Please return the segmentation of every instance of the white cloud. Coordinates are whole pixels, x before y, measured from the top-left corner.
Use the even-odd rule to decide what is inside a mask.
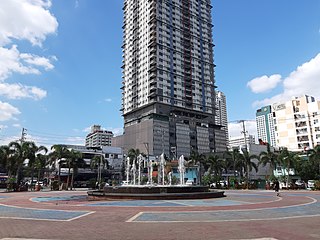
[[[85,141],[85,138],[81,137],[69,137],[65,139],[66,143],[74,145],[84,145]]]
[[[243,136],[243,127],[242,123],[240,123],[230,122],[229,124],[228,122],[228,127],[229,137],[239,137]],[[254,135],[256,138],[257,140],[257,132],[256,121],[254,120],[247,120],[249,121],[245,121],[245,128],[248,135]]]
[[[266,92],[275,88],[281,81],[281,75],[277,74],[273,75],[272,75],[269,77],[265,75],[260,77],[255,78],[248,82],[247,85],[251,90],[252,92],[257,93],[261,93]]]
[[[12,124],[13,127],[18,128],[22,128],[21,124],[17,123],[16,124]]]
[[[32,48],[28,52],[22,53],[18,50],[18,45],[21,40],[29,42],[34,46],[41,47],[48,35],[56,33],[58,25],[56,18],[50,13],[49,9],[51,6],[51,0],[18,0],[0,1],[0,95],[7,97],[9,99],[16,99],[29,98],[37,100],[44,98],[47,94],[46,91],[35,86],[27,86],[21,83],[8,83],[4,82],[14,73],[23,74],[40,74],[44,70],[48,71],[54,68],[52,62],[58,59],[54,56],[47,57],[31,54]],[[0,102],[0,121],[5,121],[15,119],[20,112],[17,108],[6,102]]]
[[[0,83],[0,95],[2,95],[10,99],[14,99],[29,98],[36,100],[39,100],[45,97],[46,97],[47,93],[46,91],[34,86],[26,86],[19,84],[14,84]]]
[[[299,97],[303,95],[310,95],[320,99],[320,83],[319,85],[320,77],[320,53],[309,61],[297,67],[297,69],[289,74],[289,76],[284,79],[283,84],[283,92],[270,98],[262,99],[264,100],[254,102],[254,107],[260,107],[266,105],[272,104],[278,102],[283,102],[292,99],[292,97]]]
[[[90,127],[85,127],[87,128],[83,129],[83,132],[88,133],[92,132],[91,131],[91,126],[88,126]]]
[[[112,99],[111,98],[107,98],[106,97],[105,102],[112,102]]]
[[[13,106],[8,103],[2,102],[0,100],[0,121],[5,121],[10,120],[15,118],[15,114],[16,115],[20,114],[20,112],[17,108]]]
[[[35,68],[26,66],[21,63],[20,54],[18,50],[16,45],[13,45],[10,49],[6,48],[0,47],[0,80],[3,80],[7,78],[14,72],[16,72],[22,74],[40,74],[39,70]]]
[[[78,8],[79,6],[79,1],[77,0],[75,2],[75,8]]]
[[[31,65],[33,65],[45,68],[45,70],[51,70],[55,67],[51,64],[50,59],[44,57],[40,57],[36,55],[28,54],[22,53],[24,54],[20,54],[21,59],[27,63]],[[55,57],[54,59],[56,59]]]
[[[0,132],[1,134],[1,130],[2,130],[6,128],[8,128],[8,126],[0,124]]]
[[[112,131],[114,135],[114,136],[118,136],[123,134],[123,128],[121,127],[119,128],[109,128],[109,131]]]
[[[39,66],[48,71],[54,68],[53,64],[50,62],[56,60],[55,56],[49,57],[51,59],[27,53],[20,53],[18,49],[17,50],[17,45],[13,45],[10,49],[8,48],[0,47],[0,80],[4,80],[9,77],[12,73],[27,74],[40,74]]]
[[[47,35],[55,33],[58,27],[58,23],[56,19],[48,10],[51,6],[51,0],[12,0],[8,1],[0,1],[0,7],[1,11],[0,18],[0,47],[10,43],[13,39],[22,40],[26,40],[35,45],[41,46]]]

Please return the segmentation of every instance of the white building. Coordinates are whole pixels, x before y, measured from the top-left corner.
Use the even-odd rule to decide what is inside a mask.
[[[215,124],[215,105],[213,49],[212,37],[211,0],[173,0],[169,1],[159,0],[138,1],[134,0],[124,0],[123,12],[124,16],[123,32],[122,101],[122,110],[124,118],[124,152],[132,148],[155,155],[159,155],[163,152],[170,157],[177,155],[189,155],[191,151],[208,152],[221,151],[225,150],[226,142],[223,129]]]
[[[86,165],[90,165],[90,163],[91,159],[95,156],[100,156],[104,158],[108,163],[111,168],[121,168],[123,161],[123,152],[121,148],[108,146],[104,146],[97,148],[88,147],[80,145],[70,145],[60,144],[68,149],[72,149],[81,153],[82,155],[83,160],[85,161]]]
[[[228,125],[227,110],[226,97],[224,93],[220,91],[215,91],[215,95],[216,99],[215,101],[216,105],[216,124],[222,126],[222,128],[221,129],[225,131],[227,142],[227,147],[228,145],[228,140],[229,136],[228,131]]]
[[[235,148],[240,148],[238,147],[244,148],[248,147],[250,144],[254,144],[256,143],[255,136],[253,135],[246,135],[246,139],[245,140],[244,136],[230,137],[229,140],[229,147],[230,149]]]
[[[272,110],[271,106],[265,106],[256,111],[256,121],[257,129],[258,139],[263,141],[264,143],[268,143],[272,146],[276,146],[276,140],[274,122],[274,113]]]
[[[94,147],[111,146],[111,140],[113,136],[113,135],[112,131],[108,131],[101,129],[101,126],[99,125],[94,125],[91,127],[91,131],[86,137],[86,141],[85,146],[88,147]]]
[[[274,113],[274,117],[276,138],[276,145],[280,147],[286,147],[292,151],[302,151],[307,149],[311,149],[320,144],[320,116],[319,112],[320,106],[320,102],[315,99],[314,97],[305,95],[301,97],[296,97],[291,100],[284,103],[273,104],[272,109]]]

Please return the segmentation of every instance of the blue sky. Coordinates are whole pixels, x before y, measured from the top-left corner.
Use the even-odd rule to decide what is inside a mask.
[[[122,0],[103,0],[9,0],[0,2],[0,9],[4,9],[0,16],[0,145],[20,138],[22,127],[27,129],[26,139],[35,141],[39,144],[50,145],[58,143],[71,143],[82,144],[90,126],[96,123],[117,134],[122,130],[123,122],[120,111],[121,103],[121,88]],[[286,100],[296,95],[309,94],[320,99],[320,35],[320,1],[280,0],[257,1],[253,0],[212,0],[214,51],[216,86],[227,95],[228,115],[231,135],[239,135],[241,130],[237,120],[254,120],[256,109],[269,103]],[[247,121],[248,133],[254,133],[255,129],[254,121]]]

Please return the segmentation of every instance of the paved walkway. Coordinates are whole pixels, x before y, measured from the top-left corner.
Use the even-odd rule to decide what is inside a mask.
[[[183,239],[220,239],[224,240],[257,239],[288,239],[292,240],[299,239],[320,239],[320,193],[308,191],[290,191],[281,193],[281,197],[277,197],[273,191],[243,191],[226,191],[226,198],[199,200],[179,200],[117,201],[87,201],[85,191],[43,192],[0,193],[0,239],[8,238],[51,239]]]

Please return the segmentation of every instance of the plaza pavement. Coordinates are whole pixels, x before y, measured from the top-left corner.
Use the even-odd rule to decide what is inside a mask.
[[[237,240],[248,239],[271,240],[297,240],[320,239],[320,192],[306,191],[289,191],[281,192],[281,196],[277,197],[273,191],[248,190],[227,190],[224,198],[200,200],[174,200],[162,201],[154,200],[144,201],[140,200],[132,201],[87,201],[86,196],[86,191],[49,191],[12,193],[0,192],[0,239],[109,239],[140,239],[144,240],[163,239],[206,239]]]

